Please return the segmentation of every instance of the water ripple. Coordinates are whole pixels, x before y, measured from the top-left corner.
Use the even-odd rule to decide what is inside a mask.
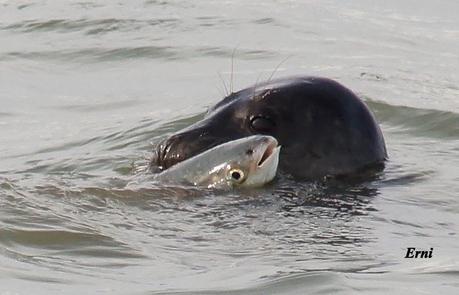
[[[180,60],[201,57],[214,57],[228,59],[232,57],[233,52],[233,48],[212,47],[208,46],[204,47],[183,47],[161,46],[138,46],[136,47],[125,47],[109,49],[96,47],[92,48],[59,50],[35,51],[23,52],[15,51],[3,53],[0,57],[0,60],[26,59],[31,60],[45,60],[76,63],[85,62],[91,63],[96,62],[100,62],[119,61],[137,59],[149,59]],[[266,50],[238,49],[238,58],[243,59],[260,59],[278,56],[278,53]]]
[[[367,99],[366,101],[378,119],[382,123],[387,123],[398,128],[399,132],[403,133],[407,133],[414,136],[428,137],[455,140],[459,139],[459,114],[452,112],[442,111],[430,109],[422,109],[404,106],[395,106],[383,102],[379,102]]]
[[[81,19],[72,20],[66,19],[53,19],[44,21],[38,20],[29,20],[2,26],[0,26],[0,30],[4,30],[22,32],[28,33],[53,31],[63,33],[78,31],[83,31],[89,35],[100,34],[112,31],[133,31],[150,26],[167,27],[175,27],[181,21],[176,18],[163,18],[143,20],[131,19],[124,19],[108,18],[106,19],[95,19],[97,20]]]

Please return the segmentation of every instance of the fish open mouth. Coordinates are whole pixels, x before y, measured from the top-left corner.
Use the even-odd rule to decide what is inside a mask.
[[[278,144],[276,140],[271,140],[273,141],[270,141],[262,155],[258,163],[258,167],[261,167],[277,150],[281,147],[278,147]]]

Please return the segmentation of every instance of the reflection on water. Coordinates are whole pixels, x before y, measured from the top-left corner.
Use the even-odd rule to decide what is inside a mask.
[[[458,53],[457,2],[395,1],[372,3],[356,0],[343,5],[340,1],[289,1],[282,3],[231,1],[223,7],[220,2],[134,1],[125,4],[106,1],[73,3],[32,0],[26,3],[7,2],[0,4],[0,38],[3,42],[0,51],[0,275],[0,293],[23,294],[99,293],[258,294],[388,293],[418,290],[428,293],[456,294],[459,261],[457,254],[459,159]],[[371,179],[330,179],[318,182],[300,182],[280,173],[266,188],[225,192],[182,186],[158,187],[149,182],[148,165],[154,145],[166,136],[201,119],[206,109],[222,98],[229,84],[235,90],[267,79],[287,55],[289,59],[277,68],[274,76],[319,75],[334,78],[358,92],[374,112],[384,132],[389,154],[385,170]],[[434,248],[434,258],[427,260],[403,260],[406,246],[424,249]]]

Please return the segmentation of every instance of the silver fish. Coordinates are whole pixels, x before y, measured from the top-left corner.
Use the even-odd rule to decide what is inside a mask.
[[[243,138],[221,144],[179,163],[156,175],[154,179],[161,183],[183,183],[221,189],[237,187],[254,187],[261,186],[269,182],[275,177],[278,165],[280,148],[277,141],[274,137],[261,135],[255,135]]]

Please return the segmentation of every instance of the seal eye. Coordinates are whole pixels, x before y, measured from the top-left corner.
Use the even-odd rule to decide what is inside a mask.
[[[251,128],[258,132],[265,133],[266,133],[272,130],[275,126],[275,124],[273,120],[268,117],[259,115],[251,117],[250,122]]]
[[[244,177],[244,172],[242,170],[238,169],[231,169],[229,172],[231,179],[239,183],[242,182],[242,181]]]

